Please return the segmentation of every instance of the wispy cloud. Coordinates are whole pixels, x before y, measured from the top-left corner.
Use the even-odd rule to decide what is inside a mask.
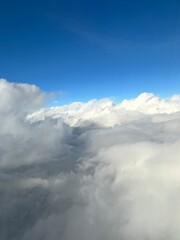
[[[118,53],[124,50],[134,50],[132,49],[147,50],[157,49],[161,50],[166,49],[179,48],[179,46],[180,40],[179,35],[173,35],[172,34],[171,39],[159,39],[155,41],[142,40],[133,40],[130,38],[126,38],[123,36],[119,36],[119,37],[111,35],[106,34],[102,34],[91,29],[87,26],[86,25],[81,23],[74,19],[69,19],[65,18],[61,23],[64,28],[80,37],[86,41],[102,48],[108,51],[114,52]]]

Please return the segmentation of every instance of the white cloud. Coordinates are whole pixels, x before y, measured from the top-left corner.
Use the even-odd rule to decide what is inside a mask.
[[[146,239],[153,240],[178,240],[180,235],[179,227],[180,223],[180,194],[179,190],[180,178],[180,97],[176,96],[166,99],[162,99],[152,94],[145,93],[134,99],[117,104],[108,99],[98,100],[93,100],[87,103],[73,103],[69,105],[53,108],[44,108],[36,111],[42,104],[46,95],[36,87],[26,84],[14,84],[1,79],[0,84],[0,112],[1,116],[0,143],[0,239],[37,240],[55,240],[59,239],[70,240],[110,240],[142,240]]]
[[[0,111],[5,112],[9,111],[13,112],[22,113],[26,113],[32,111],[41,107],[44,101],[47,94],[43,93],[39,88],[34,85],[27,84],[11,83],[7,81],[4,79],[0,79]]]
[[[99,125],[99,126],[108,127],[118,124],[126,123],[140,118],[144,118],[148,115],[154,116],[156,114],[172,114],[180,111],[180,96],[176,95],[166,99],[162,99],[150,93],[143,93],[136,98],[129,100],[125,100],[118,104],[113,103],[111,99],[93,100],[86,103],[78,102],[73,103],[68,105],[58,107],[54,107],[46,109],[42,109],[28,116],[28,117],[33,123],[33,121],[45,119],[47,117],[57,118],[61,118],[68,124],[72,126],[80,126],[89,122],[92,122]]]

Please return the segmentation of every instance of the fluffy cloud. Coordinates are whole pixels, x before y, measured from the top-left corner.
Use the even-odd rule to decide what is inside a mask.
[[[39,88],[34,85],[24,84],[15,83],[11,83],[7,81],[4,79],[0,79],[0,111],[3,112],[10,112],[22,114],[22,113],[26,113],[32,111],[41,107],[44,101],[47,94],[43,93]]]
[[[148,117],[153,117],[157,114],[158,116],[164,114],[172,114],[180,111],[180,96],[176,95],[171,97],[167,99],[162,99],[150,93],[143,93],[136,98],[129,100],[125,100],[118,104],[113,103],[111,99],[103,99],[98,101],[96,100],[92,100],[86,103],[78,102],[73,103],[68,105],[58,107],[54,107],[47,109],[42,109],[32,114],[28,115],[28,119],[32,121],[43,120],[47,117],[50,117],[56,119],[60,118],[64,120],[68,124],[72,126],[76,126],[89,125],[89,123],[93,123],[105,127],[111,127],[117,124],[118,125],[122,124],[142,118],[146,118],[147,115],[152,115]]]
[[[144,93],[134,99],[124,101],[118,104],[113,103],[110,99],[94,100],[87,103],[76,103],[54,108],[42,108],[37,111],[43,104],[46,94],[34,86],[26,84],[14,84],[1,79],[0,84],[0,112],[1,116],[0,143],[0,239],[7,240],[41,240],[55,240],[59,239],[70,240],[110,240],[142,240],[146,239],[153,240],[178,240],[180,236],[180,194],[179,190],[180,182],[180,96],[176,96],[166,99],[162,99],[152,94]]]

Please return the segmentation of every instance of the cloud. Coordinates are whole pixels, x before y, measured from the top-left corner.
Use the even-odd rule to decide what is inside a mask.
[[[180,221],[180,195],[179,191],[180,175],[180,96],[176,96],[166,99],[162,99],[152,94],[144,93],[134,99],[124,101],[118,104],[113,103],[110,99],[94,100],[87,103],[80,102],[53,108],[46,108],[42,105],[47,95],[35,86],[24,84],[17,84],[0,80],[0,112],[1,116],[0,147],[0,239],[11,240],[41,240],[55,240],[59,239],[70,240],[97,240],[102,239],[121,240],[160,240],[179,239],[180,233],[179,227]]]
[[[31,111],[37,109],[42,106],[43,102],[45,99],[46,94],[42,92],[39,88],[34,85],[24,84],[15,83],[11,83],[5,80],[6,79],[1,79],[0,82],[0,110],[4,112],[10,111],[13,112],[22,113],[26,113]]]
[[[113,103],[111,99],[92,100],[86,103],[79,102],[75,102],[71,104],[58,107],[54,107],[46,109],[42,109],[27,116],[28,119],[33,122],[33,121],[42,120],[48,117],[55,119],[62,118],[69,126],[81,126],[89,122],[105,127],[112,127],[116,125],[123,124],[135,120],[149,118],[154,118],[157,114],[160,118],[163,114],[163,118],[168,118],[168,115],[171,114],[176,113],[180,111],[180,96],[176,95],[166,99],[161,99],[153,94],[151,93],[143,93],[134,99],[128,100],[127,99],[118,104]]]

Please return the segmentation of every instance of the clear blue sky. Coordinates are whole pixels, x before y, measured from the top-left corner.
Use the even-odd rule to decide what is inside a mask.
[[[84,101],[94,98],[111,97],[120,98],[131,97],[145,91],[165,96],[180,92],[180,0],[174,0],[73,0],[0,0],[0,76],[8,80],[18,82],[34,83],[46,91],[58,91],[62,90],[66,92],[61,102]]]

